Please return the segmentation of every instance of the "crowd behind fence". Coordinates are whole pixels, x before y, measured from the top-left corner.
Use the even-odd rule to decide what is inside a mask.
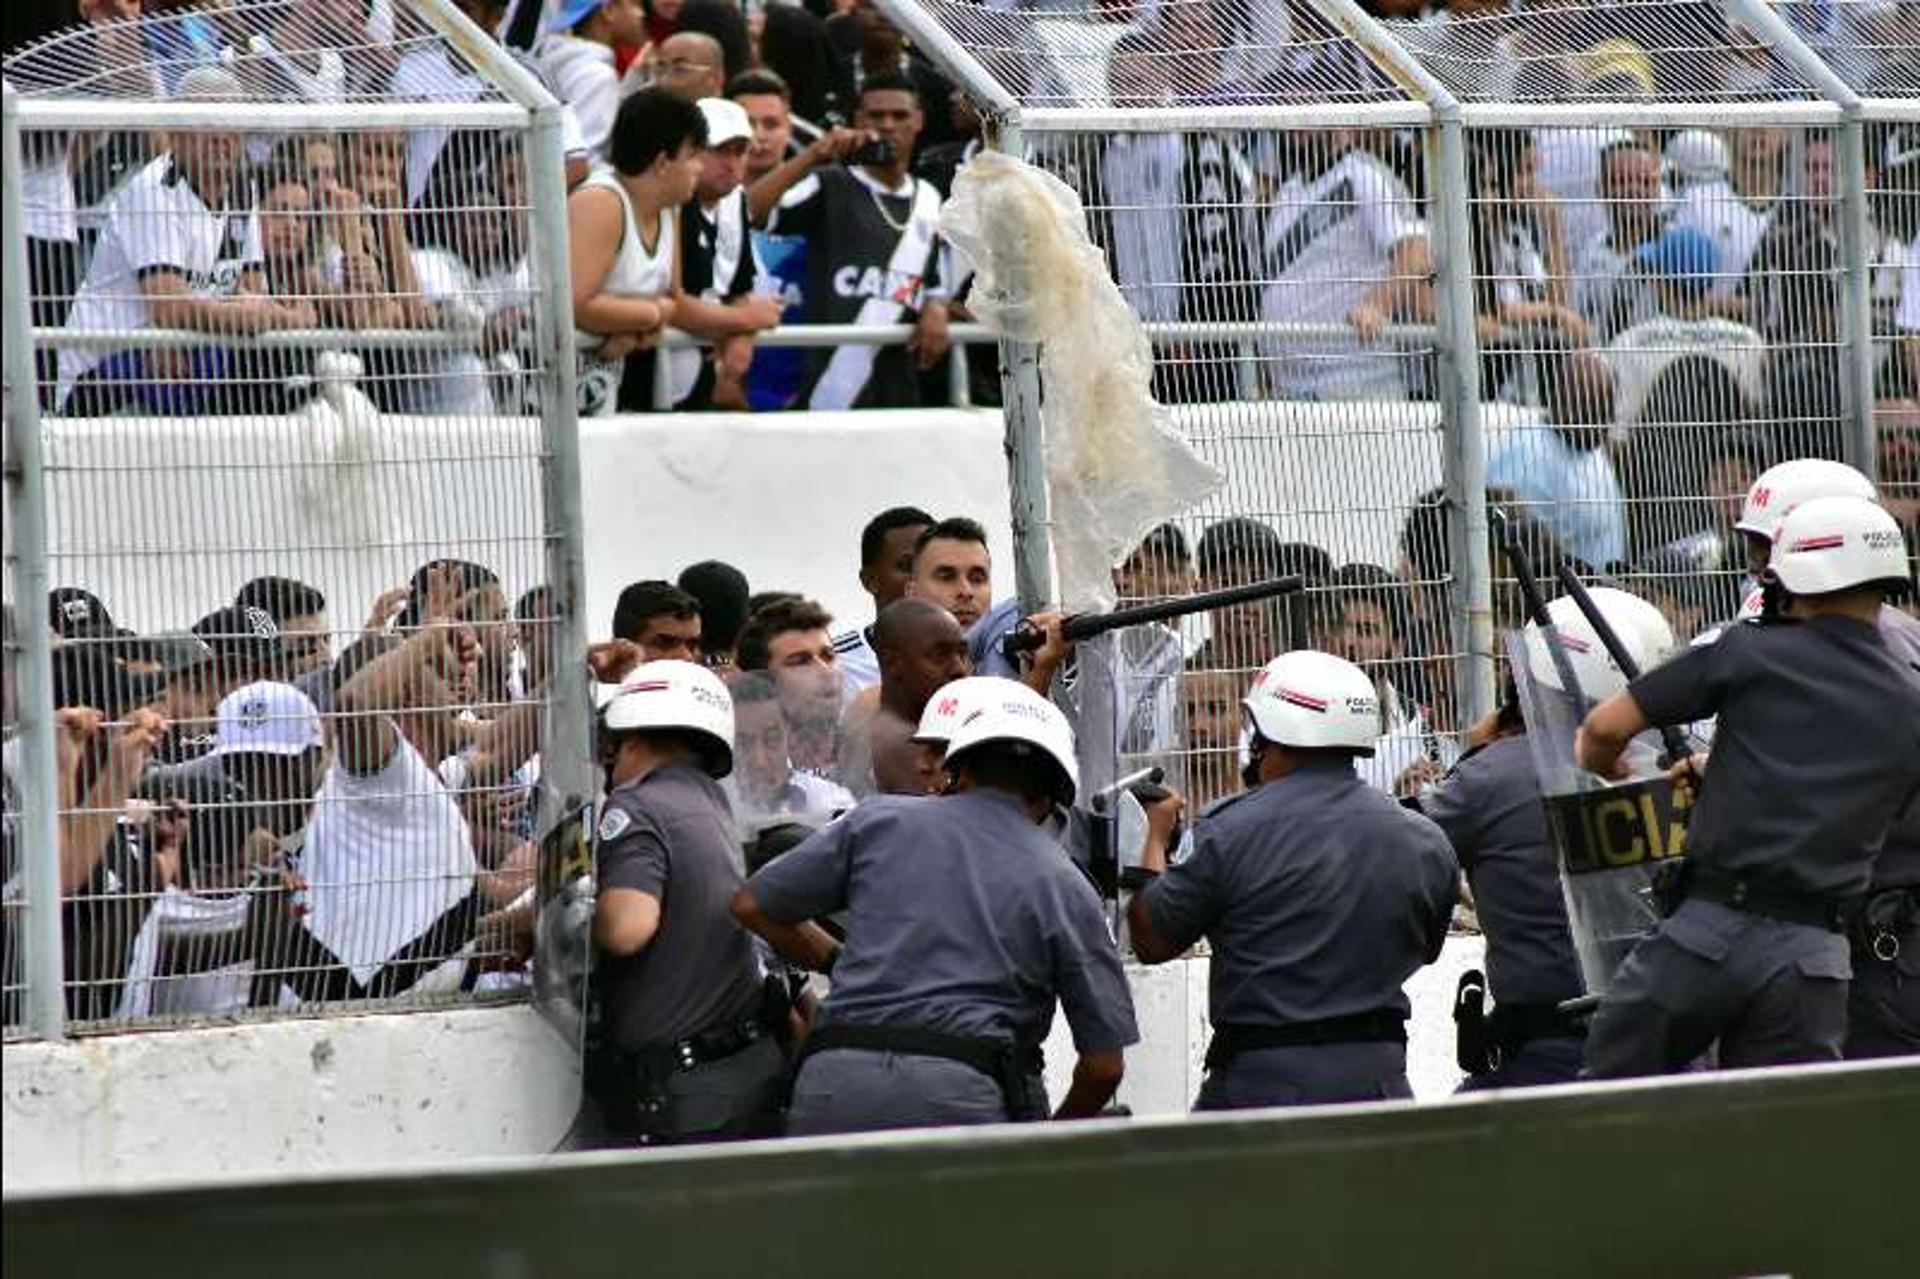
[[[566,569],[580,542],[563,417],[620,410],[793,409],[1006,401],[1017,488],[1041,451],[1040,388],[967,317],[968,264],[933,233],[903,267],[919,219],[979,145],[1016,149],[1069,184],[1155,351],[1154,392],[1227,484],[1201,508],[1150,534],[1114,578],[1123,601],[1300,573],[1305,595],[1118,636],[1079,694],[1115,698],[1100,774],[1162,762],[1200,803],[1237,786],[1238,700],[1249,672],[1285,646],[1325,647],[1373,671],[1388,711],[1369,781],[1417,789],[1453,762],[1457,733],[1486,708],[1492,632],[1516,616],[1483,534],[1489,505],[1509,511],[1544,561],[1568,557],[1650,596],[1687,636],[1738,608],[1744,562],[1730,523],[1752,477],[1786,456],[1842,457],[1873,471],[1911,536],[1920,502],[1920,7],[1894,4],[1270,2],[854,4],[828,17],[792,5],[650,5],[643,30],[618,25],[626,5],[266,2],[193,9],[80,5],[83,26],[8,53],[8,223],[10,417],[9,452],[6,1018],[10,1033],[525,990],[527,906],[542,834],[587,792],[583,712],[560,691],[586,631]],[[763,683],[738,682],[745,838],[861,792],[860,719],[844,704],[871,674],[865,620],[788,611]],[[688,197],[661,213],[701,276],[655,278],[647,323],[600,332],[565,225],[614,156],[625,103],[700,102]],[[731,583],[611,629],[652,652],[724,657],[747,620],[745,584]],[[23,735],[14,658],[50,646],[49,731]],[[25,846],[56,841],[58,920],[35,917]],[[34,826],[35,749],[55,753],[57,820]],[[1023,527],[1023,588],[1044,602],[1045,527]],[[841,351],[883,346],[863,384],[828,377]],[[659,638],[692,615],[706,639]]]

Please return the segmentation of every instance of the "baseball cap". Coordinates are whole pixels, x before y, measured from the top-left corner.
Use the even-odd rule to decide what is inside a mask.
[[[546,25],[550,29],[571,30],[603,5],[607,0],[558,0]]]
[[[280,656],[279,627],[271,615],[259,607],[234,605],[217,610],[193,624],[192,631],[211,651],[212,657],[224,670],[255,669],[276,662]]]
[[[190,632],[170,632],[144,637],[134,647],[144,658],[158,668],[158,673],[170,678],[194,669],[214,659],[214,651],[205,640]]]
[[[289,684],[261,680],[244,686],[222,699],[216,710],[215,744],[210,754],[220,756],[242,753],[294,755],[322,746],[323,738],[319,714],[313,702],[297,688]]]
[[[1640,248],[1636,259],[1650,272],[1702,292],[1710,286],[1718,265],[1719,254],[1713,239],[1701,231],[1688,227],[1668,227],[1656,239]]]
[[[82,588],[60,587],[49,592],[48,607],[49,625],[56,634],[66,639],[110,637],[117,635],[118,629],[106,607],[97,595]]]
[[[708,136],[707,146],[716,149],[731,142],[751,140],[752,131],[748,115],[741,105],[727,98],[703,98],[696,104],[705,118]]]

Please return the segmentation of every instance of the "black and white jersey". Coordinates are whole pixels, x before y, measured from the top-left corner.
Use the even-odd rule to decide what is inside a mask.
[[[806,323],[878,325],[912,322],[927,299],[945,297],[941,241],[937,231],[941,199],[933,185],[911,176],[902,187],[889,191],[862,169],[831,167],[818,170],[794,186],[781,201],[768,225],[772,233],[803,236],[807,242]],[[797,405],[813,409],[860,407],[911,407],[918,404],[917,374],[905,349],[847,346],[815,352]]]
[[[833,637],[832,646],[845,683],[845,699],[849,702],[863,690],[879,682],[880,676],[877,654],[872,646],[870,634],[872,627],[861,629],[857,628]]]
[[[696,196],[680,209],[681,282],[684,293],[716,302],[732,301],[751,292],[762,269],[754,252],[748,220],[744,188],[738,188],[706,208]],[[703,380],[704,359],[700,350],[689,348],[670,352],[672,399],[676,406],[687,400]]]

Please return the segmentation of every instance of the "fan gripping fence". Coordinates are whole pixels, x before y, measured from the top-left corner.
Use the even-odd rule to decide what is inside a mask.
[[[517,973],[540,834],[590,785],[587,685],[559,655],[583,652],[580,510],[560,108],[535,77],[443,0],[365,7],[318,0],[268,2],[82,26],[7,54],[5,68],[7,778],[4,999],[8,1034],[37,1036],[527,996]]]
[[[1660,603],[1683,636],[1733,615],[1744,558],[1730,524],[1749,481],[1769,461],[1817,453],[1873,472],[1910,527],[1920,502],[1920,400],[1920,5],[1709,0],[1536,1],[1439,6],[1335,0],[1165,0],[1154,6],[1005,6],[974,0],[878,0],[893,21],[978,103],[995,145],[1050,170],[1081,195],[1091,234],[1153,343],[1155,395],[1226,481],[1215,497],[1148,537],[1116,577],[1122,602],[1300,572],[1306,595],[1275,606],[1225,610],[1179,629],[1136,628],[1083,668],[1082,707],[1112,707],[1080,722],[1088,786],[1158,763],[1197,803],[1237,789],[1238,702],[1251,671],[1283,648],[1307,644],[1342,653],[1374,672],[1387,716],[1368,780],[1401,792],[1422,786],[1457,757],[1457,733],[1495,705],[1499,632],[1520,620],[1509,577],[1488,543],[1488,505],[1503,507],[1543,563],[1567,555]],[[1002,346],[1021,596],[1030,607],[1055,597],[1046,496],[1047,402],[1031,350]]]

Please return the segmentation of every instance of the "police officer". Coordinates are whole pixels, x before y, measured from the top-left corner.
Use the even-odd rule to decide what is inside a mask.
[[[1144,870],[1164,872],[1133,896],[1128,910],[1134,952],[1147,964],[1171,961],[1204,935],[1212,945],[1210,1008],[1214,1034],[1196,1110],[1410,1098],[1405,1059],[1406,980],[1441,952],[1457,890],[1459,867],[1444,835],[1434,824],[1360,781],[1352,761],[1371,752],[1381,733],[1381,712],[1372,680],[1353,663],[1306,649],[1277,657],[1260,672],[1245,700],[1247,792],[1218,802],[1196,822],[1192,855],[1168,870],[1163,849],[1175,804],[1165,801],[1149,809],[1155,832],[1142,860]]]
[[[1461,1026],[1463,1067],[1469,1071],[1461,1091],[1542,1085],[1576,1080],[1583,1063],[1585,1020],[1559,1011],[1561,1004],[1585,992],[1541,795],[1540,777],[1516,687],[1510,677],[1489,738],[1464,755],[1442,783],[1419,798],[1419,808],[1445,832],[1472,888],[1477,916],[1486,936],[1487,985],[1497,1004],[1483,1027],[1473,1024],[1471,1012]],[[1565,596],[1550,603],[1547,611],[1585,697],[1600,700],[1625,687],[1626,679],[1573,599]],[[1623,591],[1601,587],[1589,595],[1641,668],[1652,665],[1672,647],[1672,633],[1656,607]],[[1557,690],[1563,681],[1536,623],[1522,633],[1528,673],[1535,682]],[[1479,1032],[1484,1051],[1469,1046]]]
[[[1072,802],[1077,780],[1072,732],[1060,710],[1014,680],[971,680],[944,761],[949,793],[938,797],[876,796],[753,876],[735,900],[735,916],[797,964],[832,968],[832,987],[810,1032],[793,1090],[788,1131],[803,1134],[1036,1119],[1046,1115],[1039,1048],[1059,1000],[1080,1057],[1057,1119],[1097,1115],[1123,1077],[1123,1048],[1139,1038],[1121,963],[1094,892],[1038,825],[1060,804]],[[849,912],[845,949],[831,957],[794,932],[796,924],[841,910]]]
[[[609,771],[608,791],[597,830],[597,892],[592,929],[600,960],[598,982],[609,1077],[598,1088],[612,1138],[620,1144],[690,1142],[777,1134],[786,1059],[775,1032],[783,1027],[786,1009],[771,1005],[753,940],[734,926],[727,907],[743,879],[742,856],[733,838],[730,809],[717,781],[731,771],[734,730],[731,700],[719,678],[703,667],[676,659],[639,664],[612,692],[601,713],[602,758]]]
[[[1849,1000],[1848,1058],[1867,1058],[1920,1052],[1920,810],[1897,821],[1875,866],[1874,880],[1853,935],[1853,976]],[[1854,496],[1877,501],[1877,492],[1868,477],[1841,463],[1815,458],[1783,462],[1759,476],[1746,496],[1738,528],[1748,539],[1750,562],[1757,556],[1762,569],[1780,520],[1803,502],[1817,497]],[[1890,605],[1881,607],[1879,626],[1892,653],[1920,682],[1920,621]]]
[[[1623,962],[1588,1034],[1588,1069],[1593,1076],[1616,1077],[1677,1071],[1718,1040],[1721,1065],[1735,1067],[1839,1058],[1845,1035],[1850,953],[1842,929],[1861,901],[1890,823],[1920,794],[1920,692],[1890,652],[1876,624],[1885,594],[1909,579],[1902,538],[1893,517],[1863,497],[1828,497],[1801,502],[1777,527],[1766,582],[1781,623],[1730,627],[1713,644],[1692,648],[1597,706],[1580,729],[1575,752],[1581,766],[1608,778],[1620,776],[1619,755],[1632,736],[1655,724],[1677,724],[1718,713],[1716,740],[1693,809],[1678,907]]]

